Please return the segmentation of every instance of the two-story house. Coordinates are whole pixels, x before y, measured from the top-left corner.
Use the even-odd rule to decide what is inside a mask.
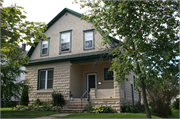
[[[41,42],[35,44],[35,47],[31,47],[30,51],[27,53],[30,58],[29,64],[26,67],[27,74],[26,74],[25,78],[30,80],[31,90],[29,94],[29,100],[32,102],[38,98],[43,101],[51,100],[51,94],[53,91],[60,91],[64,95],[66,95],[66,100],[69,100],[69,93],[70,91],[74,98],[80,99],[84,94],[87,95],[90,91],[90,104],[93,106],[98,106],[102,105],[110,106],[118,110],[120,109],[120,104],[127,103],[128,101],[134,103],[139,100],[139,94],[134,88],[134,83],[133,74],[128,75],[127,77],[130,81],[122,81],[119,86],[113,79],[113,72],[107,71],[111,66],[111,61],[113,58],[108,52],[104,46],[100,47],[102,35],[97,31],[97,33],[95,29],[92,24],[80,19],[81,15],[78,13],[69,9],[65,8],[47,24],[48,27],[45,33],[49,40],[45,41],[41,40]],[[109,42],[108,47],[114,47],[118,40]]]

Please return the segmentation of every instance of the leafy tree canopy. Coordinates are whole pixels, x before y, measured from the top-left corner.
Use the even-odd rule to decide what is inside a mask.
[[[20,70],[20,67],[28,63],[29,59],[30,58],[26,57],[26,53],[19,47],[19,43],[27,42],[26,43],[27,45],[34,46],[33,42],[39,42],[42,37],[44,40],[48,40],[46,36],[43,32],[45,31],[47,26],[43,23],[37,22],[30,22],[26,20],[25,10],[24,12],[22,7],[14,5],[8,7],[4,7],[3,4],[3,0],[0,0],[1,23],[1,24],[1,46],[0,50],[1,58],[1,99],[4,101],[10,101],[10,100],[12,96],[17,97],[19,97],[20,91],[24,85],[25,83],[21,82],[17,82],[16,78],[21,74],[19,73],[24,73],[24,71]]]
[[[174,76],[178,77],[178,66],[176,58],[178,55],[178,44],[177,42],[179,38],[178,34],[180,27],[180,17],[178,16],[178,12],[179,4],[178,0],[164,1],[151,0],[149,1],[144,0],[142,1],[129,1],[119,0],[121,1],[113,0],[92,0],[84,1],[80,0],[81,8],[88,8],[87,12],[84,14],[83,19],[85,19],[89,22],[92,22],[94,26],[103,36],[102,45],[106,45],[110,35],[114,38],[119,39],[119,42],[115,43],[117,47],[110,49],[112,54],[118,57],[112,61],[112,66],[110,70],[116,70],[115,79],[118,83],[123,80],[127,80],[124,75],[128,75],[132,70],[136,75],[136,82],[141,86],[143,97],[143,103],[144,101],[147,117],[149,118],[151,117],[147,103],[145,88],[146,87],[145,83],[149,82],[153,79],[158,79],[155,77],[163,77],[161,76],[164,72],[170,74],[169,77]],[[163,81],[161,79],[161,84]],[[77,1],[74,2],[78,3]]]

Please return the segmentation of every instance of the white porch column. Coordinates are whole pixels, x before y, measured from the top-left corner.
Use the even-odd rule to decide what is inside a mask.
[[[121,83],[118,84],[118,82],[114,81],[114,96],[115,98],[119,98],[119,108],[115,110],[119,111],[118,112],[118,113],[122,112],[120,111],[121,109],[121,99],[120,101],[121,97]],[[115,75],[115,70],[114,73]],[[114,76],[114,78],[115,78],[115,77]]]

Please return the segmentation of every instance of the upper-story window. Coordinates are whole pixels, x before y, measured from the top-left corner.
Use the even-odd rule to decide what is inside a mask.
[[[48,37],[48,41],[42,40],[41,41],[41,56],[44,56],[49,55],[49,39]]]
[[[64,53],[72,51],[71,50],[71,30],[67,31],[60,32],[60,53]]]
[[[89,49],[94,49],[95,47],[94,34],[94,30],[86,30],[82,32],[84,32],[83,36],[84,34],[84,45],[83,43],[84,47],[84,50]]]

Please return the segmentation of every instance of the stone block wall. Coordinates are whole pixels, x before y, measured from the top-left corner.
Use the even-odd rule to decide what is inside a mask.
[[[61,62],[57,63],[54,63],[38,65],[31,66],[27,66],[26,68],[26,72],[27,72],[24,79],[29,80],[29,84],[31,88],[29,94],[29,99],[30,103],[33,103],[38,97],[41,101],[45,101],[52,100],[51,93],[52,95],[53,90],[55,91],[59,91],[63,94],[65,94],[69,92],[70,90],[70,62]],[[54,69],[53,82],[53,89],[39,90],[37,90],[38,76],[38,70],[45,69],[49,69],[47,68],[52,68]],[[69,98],[69,94],[68,97],[66,98]]]

